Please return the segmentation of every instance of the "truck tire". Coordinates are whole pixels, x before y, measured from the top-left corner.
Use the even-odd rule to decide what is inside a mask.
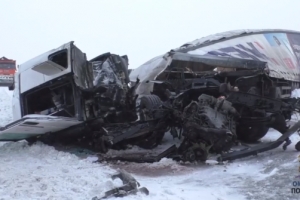
[[[140,116],[140,120],[146,120],[148,116],[147,116],[143,113],[143,109],[146,109],[150,111],[153,110],[158,109],[162,104],[162,102],[160,98],[156,95],[144,95],[137,99],[137,108],[136,106],[137,112]],[[136,145],[142,148],[147,149],[152,149],[158,146],[161,142],[165,134],[163,131],[154,131],[150,133],[148,133],[149,135],[142,139],[137,142]]]
[[[138,114],[141,121],[145,121],[149,117],[148,114],[152,115],[150,114],[152,113],[144,113],[145,109],[147,111],[145,112],[157,109],[162,105],[162,102],[158,96],[154,95],[144,95],[140,97],[136,100],[136,108],[137,116]]]
[[[156,95],[144,95],[139,98],[140,102],[141,103],[137,106],[141,109],[145,109],[143,108],[150,109],[157,109],[162,103],[162,102],[158,96]]]
[[[266,135],[269,129],[269,127],[268,126],[260,125],[254,125],[248,126],[242,125],[238,125],[237,128],[238,138],[244,142],[252,143],[256,142],[260,139]]]
[[[269,126],[257,124],[247,124],[244,123],[237,125],[236,131],[238,139],[242,140],[243,142],[252,143],[256,142],[260,139],[266,135],[269,129]],[[258,114],[251,114],[252,112],[250,108],[245,108],[243,112],[244,112],[244,116],[251,117],[265,117],[265,114],[262,113]],[[248,93],[258,95],[260,95],[259,89],[255,87],[251,87],[247,92]],[[273,87],[273,94],[271,95],[275,95],[274,92],[275,90],[276,92],[276,87]]]

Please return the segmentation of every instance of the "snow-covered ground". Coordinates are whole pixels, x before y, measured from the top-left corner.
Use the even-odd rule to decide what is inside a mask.
[[[291,137],[292,143],[285,152],[280,148],[254,156],[242,159],[224,165],[206,164],[208,165],[180,164],[168,159],[164,159],[157,163],[149,164],[124,163],[114,164],[108,164],[92,163],[95,159],[91,157],[83,159],[69,153],[61,152],[43,144],[28,146],[26,142],[12,142],[0,143],[0,200],[21,200],[30,199],[61,200],[68,199],[89,200],[95,196],[99,196],[112,187],[122,185],[120,180],[111,181],[110,175],[116,172],[117,167],[131,172],[141,185],[148,188],[150,192],[149,196],[141,195],[124,197],[128,200],[137,199],[174,200],[191,200],[198,199],[211,200],[276,199],[280,200],[287,199],[300,199],[300,194],[291,194],[292,183],[295,179],[294,177],[299,174],[298,169],[299,164],[297,160],[298,153],[294,149],[294,144],[300,140],[299,135],[295,134]],[[6,89],[0,88],[0,125],[4,125],[11,121],[11,94]],[[281,135],[277,132],[272,129],[263,141],[275,140]],[[293,121],[298,120],[295,115]]]

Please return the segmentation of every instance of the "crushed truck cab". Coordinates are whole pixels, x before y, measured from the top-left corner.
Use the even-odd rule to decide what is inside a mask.
[[[71,42],[70,42],[34,58],[21,65],[15,76],[15,89],[13,95],[13,118],[15,122],[4,127],[0,133],[0,140],[16,140],[25,139],[43,134],[60,131],[73,126],[97,120],[101,123],[116,123],[131,122],[136,120],[137,116],[135,112],[135,100],[129,87],[128,64],[128,60],[127,56],[121,56],[109,53],[102,54],[88,61],[85,54]]]

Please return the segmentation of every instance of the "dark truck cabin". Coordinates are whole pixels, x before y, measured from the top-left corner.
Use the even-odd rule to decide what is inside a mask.
[[[192,89],[198,92],[191,92],[197,98],[201,92],[218,98],[220,94],[219,87],[221,83],[230,83],[231,86],[237,86],[241,87],[240,90],[245,91],[252,87],[256,87],[261,88],[261,80],[264,75],[264,71],[266,67],[266,63],[265,62],[243,59],[222,57],[210,56],[202,56],[176,52],[172,54],[172,61],[168,67],[155,79],[166,83],[160,84],[155,83],[154,86],[153,93],[159,96],[163,99],[167,99],[163,92],[167,88],[174,92],[180,93],[178,92],[188,89]],[[245,86],[243,77],[247,78],[248,84]]]
[[[74,85],[70,78],[64,77],[63,80],[54,80],[43,85],[39,87],[28,91],[21,95],[24,101],[23,108],[23,116],[29,114],[37,114],[57,116],[71,117],[75,117],[76,113],[75,111],[74,94],[73,90]]]
[[[22,106],[22,115],[33,114],[37,114],[57,116],[71,117],[75,117],[76,111],[74,100],[74,90],[75,90],[73,78],[71,73],[67,74],[47,82],[26,92],[21,94]],[[48,60],[49,60],[59,65],[64,68],[68,68],[68,51],[69,50],[65,49],[54,53],[48,56]]]

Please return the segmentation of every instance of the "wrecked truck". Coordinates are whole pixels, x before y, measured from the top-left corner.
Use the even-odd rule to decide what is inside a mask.
[[[276,46],[272,55],[272,43],[266,43],[264,33],[288,34],[283,31],[241,31],[218,34],[189,43],[153,59],[134,70],[128,70],[128,57],[109,53],[102,54],[90,60],[86,56],[74,43],[70,42],[30,60],[20,66],[14,80],[13,109],[14,122],[0,129],[0,141],[17,141],[25,139],[30,143],[41,141],[50,145],[76,146],[102,153],[103,159],[130,160],[140,162],[154,162],[164,157],[187,161],[205,161],[210,153],[222,154],[219,160],[229,160],[251,155],[274,148],[285,142],[284,148],[290,143],[289,136],[297,131],[300,127],[299,123],[289,128],[285,122],[290,119],[293,112],[298,109],[298,100],[290,98],[291,90],[298,87],[297,67],[290,72],[288,66],[298,66],[295,61],[297,53],[291,54],[292,46],[280,54],[281,49]],[[153,149],[160,144],[166,132],[183,140],[179,146],[172,146],[157,156],[127,157],[106,157],[105,153],[110,149],[125,149],[131,144],[147,149]],[[229,152],[238,141],[249,142],[257,141],[265,135],[269,128],[274,128],[284,135],[273,143],[259,145],[236,152]],[[288,32],[296,37],[300,33]],[[284,52],[294,57],[286,58]],[[277,75],[278,69],[282,71],[281,76]],[[285,39],[282,46],[287,47]]]
[[[273,128],[283,134],[290,131],[286,123],[291,117],[293,112],[299,110],[299,103],[297,99],[291,97],[292,91],[299,87],[300,73],[300,56],[299,52],[300,33],[295,31],[275,30],[239,30],[220,33],[194,40],[153,59],[131,72],[130,77],[132,84],[138,77],[140,81],[135,92],[140,95],[158,95],[163,101],[170,98],[171,94],[178,94],[177,98],[172,106],[180,110],[184,113],[186,108],[197,102],[199,108],[189,109],[189,115],[196,119],[193,128],[191,141],[195,142],[195,134],[207,140],[211,135],[212,131],[203,130],[203,128],[216,128],[220,131],[223,128],[229,131],[223,133],[231,133],[237,140],[248,143],[256,142],[267,134],[269,128]],[[248,149],[249,153],[255,154],[261,149],[270,149],[270,145],[275,147],[285,139],[284,149],[290,142],[288,138],[284,136],[276,144],[261,146],[254,149]],[[209,95],[210,101],[214,106],[207,107],[203,106],[203,95]],[[226,117],[221,115],[222,106],[227,108]],[[176,137],[180,135],[175,131],[170,132]],[[184,131],[186,137],[190,137],[188,131]],[[211,143],[201,145],[210,147]],[[223,103],[217,103],[221,97]],[[295,148],[299,150],[299,142]],[[184,114],[184,120],[188,119]],[[248,154],[246,150],[243,155]]]
[[[136,102],[140,102],[141,105],[152,106],[160,105],[160,99],[152,96],[145,96],[138,98],[133,95],[134,87],[129,87],[128,64],[128,57],[109,53],[102,54],[88,61],[85,55],[72,41],[57,48],[40,55],[19,66],[19,69],[15,77],[13,99],[13,114],[14,122],[6,126],[1,128],[0,137],[0,141],[16,141],[25,139],[30,143],[37,141],[41,141],[47,144],[53,144],[58,141],[65,145],[70,144],[93,149],[101,152],[105,152],[111,147],[117,144],[122,147],[124,141],[143,146],[148,146],[147,141],[145,144],[145,138],[149,137],[155,132],[165,131],[165,127],[160,128],[156,118],[151,117],[146,121],[138,120],[139,112],[136,108]]]

